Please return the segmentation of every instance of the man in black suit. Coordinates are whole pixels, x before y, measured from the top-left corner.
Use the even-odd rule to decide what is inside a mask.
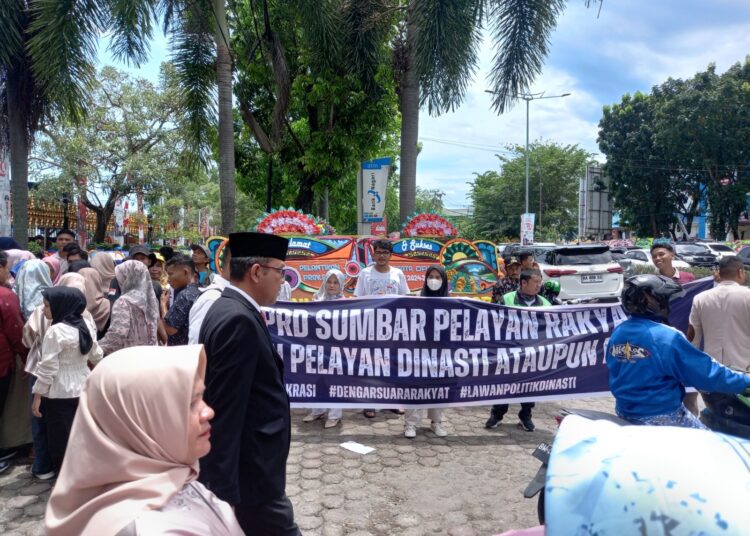
[[[291,503],[285,494],[286,466],[290,442],[290,408],[283,377],[283,361],[274,348],[260,307],[274,304],[282,283],[288,240],[274,235],[258,233],[234,233],[229,236],[231,284],[209,309],[200,332],[199,341],[205,345],[207,360],[205,400],[215,409],[216,416],[212,423],[212,450],[201,462],[200,480],[220,498],[233,505],[240,525],[246,534],[295,536],[301,534],[295,522]]]

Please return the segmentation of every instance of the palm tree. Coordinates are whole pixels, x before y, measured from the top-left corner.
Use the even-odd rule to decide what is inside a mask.
[[[63,115],[76,122],[84,116],[87,93],[95,74],[96,42],[101,32],[110,31],[112,35],[110,48],[116,58],[130,61],[137,65],[145,60],[152,29],[152,3],[146,0],[91,0],[80,2],[56,2],[41,0],[3,0],[0,4],[0,149],[10,149],[12,199],[14,212],[14,238],[25,246],[28,236],[28,155],[35,135],[45,123]]]
[[[395,44],[394,54],[400,88],[400,103],[402,120],[400,170],[400,216],[403,221],[410,216],[415,207],[418,119],[420,107],[426,104],[430,114],[436,115],[456,109],[462,102],[466,88],[476,69],[478,51],[483,23],[488,26],[494,43],[495,53],[489,77],[494,95],[492,105],[495,111],[503,114],[517,99],[517,95],[528,90],[529,86],[540,72],[547,54],[550,35],[565,4],[565,0],[408,0],[405,11],[406,17],[401,26],[401,33]]]
[[[196,153],[205,164],[208,158],[209,134],[218,111],[218,138],[219,178],[221,209],[221,230],[226,235],[234,231],[236,204],[234,132],[232,97],[233,60],[231,52],[229,27],[226,12],[225,0],[159,0],[163,9],[165,30],[172,38],[173,59],[183,90],[189,119],[186,126],[193,135]],[[214,87],[218,90],[218,110],[214,102]]]

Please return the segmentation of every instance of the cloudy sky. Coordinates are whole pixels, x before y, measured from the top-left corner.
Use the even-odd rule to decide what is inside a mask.
[[[543,72],[532,86],[532,93],[545,91],[548,96],[571,92],[570,97],[530,102],[530,138],[554,141],[563,144],[576,144],[593,153],[599,153],[596,141],[598,123],[603,105],[619,102],[623,94],[649,90],[669,77],[686,78],[715,62],[720,73],[750,53],[750,1],[742,0],[605,0],[599,14],[598,4],[587,9],[583,0],[569,0],[568,6],[552,36],[550,51]],[[462,106],[456,112],[433,118],[424,111],[420,117],[420,140],[424,146],[418,160],[417,181],[420,186],[444,190],[446,206],[453,208],[466,207],[469,183],[474,174],[498,168],[497,154],[504,151],[506,146],[525,143],[525,105],[523,101],[505,114],[498,116],[491,110],[486,77],[494,54],[489,36],[483,42],[479,66]],[[157,39],[152,49],[154,60],[137,74],[154,80],[159,62],[168,57],[164,39]],[[101,53],[102,62],[112,63],[105,51]]]

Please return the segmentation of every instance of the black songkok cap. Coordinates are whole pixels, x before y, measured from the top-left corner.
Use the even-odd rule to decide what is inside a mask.
[[[247,257],[264,257],[285,260],[289,241],[283,237],[271,234],[251,232],[245,232],[241,233],[229,233],[229,247],[232,258]]]

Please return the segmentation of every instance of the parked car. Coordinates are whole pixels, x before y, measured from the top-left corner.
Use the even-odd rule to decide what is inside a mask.
[[[674,243],[676,257],[686,262],[691,266],[713,267],[717,264],[718,258],[706,245],[699,243]]]
[[[618,261],[624,270],[625,278],[635,274],[635,266],[645,266],[651,268],[655,273],[657,270],[652,259],[650,249],[633,249],[626,252],[624,258]],[[672,263],[674,268],[681,269],[689,268],[691,266],[686,262],[675,258]]]
[[[734,249],[727,245],[722,243],[710,242],[704,242],[699,245],[704,245],[710,249],[712,253],[716,255],[719,258],[716,260],[720,260],[727,256],[734,256],[737,254]]]
[[[532,245],[522,245],[517,243],[513,244],[507,245],[503,251],[502,257],[506,265],[509,263],[511,258],[518,258],[521,252],[527,250],[531,250],[537,263],[543,262],[547,252],[557,246],[553,243],[535,243]]]
[[[741,259],[744,265],[750,270],[750,246],[743,246],[737,253],[737,257]]]
[[[612,300],[619,299],[623,286],[623,267],[613,260],[609,247],[605,245],[571,245],[555,247],[547,251],[545,261],[540,264],[544,282],[553,279],[558,281],[561,289],[558,299],[564,302],[583,299]]]

